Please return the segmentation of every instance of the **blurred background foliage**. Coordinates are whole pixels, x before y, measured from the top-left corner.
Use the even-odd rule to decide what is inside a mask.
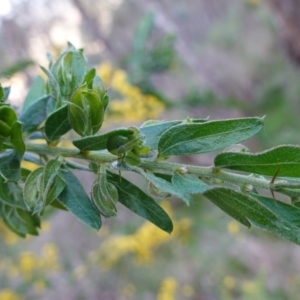
[[[255,152],[283,143],[299,144],[299,63],[300,59],[299,38],[300,18],[297,0],[244,0],[204,1],[88,0],[2,0],[0,11],[0,79],[4,86],[12,85],[10,101],[19,108],[29,88],[40,72],[38,65],[47,65],[47,51],[57,56],[69,41],[77,47],[84,47],[89,64],[96,67],[109,91],[111,103],[105,122],[106,127],[140,124],[148,118],[179,119],[190,117],[215,119],[245,116],[267,116],[264,131],[247,145]],[[39,237],[22,240],[0,225],[0,300],[36,299],[94,299],[104,300],[135,299],[156,300],[191,299],[207,300],[228,299],[297,299],[300,291],[299,247],[266,233],[243,228],[201,197],[196,197],[190,208],[175,199],[160,202],[174,219],[175,230],[170,236],[121,208],[118,219],[105,219],[103,228],[97,233],[87,228],[67,213],[47,211]],[[181,159],[187,163],[210,165],[213,157],[207,155]],[[89,189],[92,179],[89,174],[77,174]]]

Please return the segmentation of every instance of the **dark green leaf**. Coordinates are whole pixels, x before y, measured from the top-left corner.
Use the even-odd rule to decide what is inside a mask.
[[[0,213],[2,218],[4,222],[11,230],[17,234],[22,237],[26,237],[26,234],[38,235],[38,232],[36,228],[40,226],[40,222],[38,218],[39,217],[33,216],[27,211],[9,206],[0,203]]]
[[[25,237],[27,232],[26,228],[24,228],[24,225],[22,221],[19,216],[16,215],[16,212],[15,208],[6,205],[2,203],[0,203],[0,213],[3,221],[8,228],[21,237]]]
[[[217,121],[210,121],[203,123],[186,123],[177,125],[164,132],[159,141],[158,146],[159,153],[161,156],[174,155],[185,155],[201,153],[215,151],[250,138],[261,130],[263,126],[263,118],[242,118],[240,119],[232,119]]]
[[[58,209],[60,209],[65,211],[69,210],[67,208],[58,201],[56,200],[54,200],[50,205]]]
[[[244,213],[240,212],[240,210],[235,208],[235,204],[230,201],[230,195],[231,190],[227,189],[214,188],[216,189],[207,190],[204,194],[206,198],[207,198],[227,214],[245,226],[249,228],[252,227],[250,223],[244,214]]]
[[[29,106],[39,99],[45,95],[45,84],[44,80],[41,76],[37,76],[37,77],[34,81],[24,101],[22,109],[22,112],[27,111],[25,110],[29,108]]]
[[[44,131],[47,139],[51,141],[59,140],[61,136],[65,134],[70,130],[71,130],[71,126],[69,122],[68,113],[68,106],[66,105],[58,109],[51,114],[50,114],[45,123]]]
[[[46,96],[41,98],[37,101],[30,105],[26,111],[22,113],[19,119],[23,123],[23,127],[22,128],[23,132],[31,132],[36,130],[39,126],[47,117],[52,110],[55,105],[55,100],[50,96]]]
[[[279,217],[280,219],[286,223],[290,223],[294,226],[300,228],[300,208],[290,205],[281,201],[278,201],[268,197],[262,196],[258,194],[251,194],[251,197],[253,197]]]
[[[20,157],[19,156],[15,151],[11,150],[7,150],[7,151],[1,153],[0,156],[0,174],[5,180],[10,181],[18,181],[21,177]]]
[[[172,127],[181,123],[183,122],[181,121],[173,121],[165,122],[153,120],[144,123],[139,129],[141,133],[145,135],[145,145],[149,146],[152,149],[157,149],[158,145],[158,142],[162,134],[167,130]]]
[[[99,230],[102,224],[100,215],[96,209],[87,195],[79,180],[77,178],[72,172],[67,169],[62,171],[62,176],[66,182],[66,186],[62,193],[59,195],[58,200],[64,206],[79,219],[86,224],[98,230]]]
[[[111,131],[110,131],[101,135],[84,137],[84,138],[78,140],[74,140],[73,143],[76,147],[83,151],[88,150],[102,150],[106,149],[107,141],[109,137],[116,135],[124,136],[125,137],[133,134],[133,131],[125,128],[120,128],[122,129],[118,129]]]
[[[248,219],[252,224],[269,231],[277,235],[285,238],[295,243],[300,244],[300,219],[299,208],[288,205],[272,199],[260,196],[256,194],[251,195],[247,195],[225,188],[214,188],[204,193],[205,196],[211,200],[223,199],[229,204],[238,212]]]
[[[276,147],[266,151],[254,154],[248,153],[222,153],[215,157],[215,163],[214,161],[216,167],[225,168],[247,172],[270,176],[273,176],[277,171],[279,169],[278,177],[300,177],[300,146],[285,145],[283,146]]]
[[[198,178],[187,175],[176,173],[172,178],[172,184],[180,190],[185,193],[195,194],[199,193],[203,193],[211,187],[199,179]]]
[[[171,233],[173,229],[173,225],[171,219],[161,207],[151,198],[136,186],[128,181],[123,177],[120,182],[119,176],[109,172],[108,180],[114,184],[117,187],[119,196],[119,202],[138,215],[146,219],[154,224],[166,232]]]
[[[34,235],[38,235],[38,231],[36,227],[37,227],[36,221],[35,217],[32,216],[30,212],[20,209],[16,209],[16,213],[23,222],[28,234]]]
[[[6,137],[10,136],[11,132],[11,129],[13,125],[17,120],[17,116],[15,111],[10,106],[4,105],[0,107],[0,134],[1,136]]]
[[[15,122],[12,127],[11,134],[11,142],[16,153],[21,157],[24,155],[26,149],[25,144],[23,140],[22,133],[22,123],[18,122]]]
[[[3,181],[5,180],[0,177],[0,202],[1,202],[7,205],[17,208],[26,209],[26,207],[24,203],[22,194],[22,190],[16,183],[12,182],[5,182]]]

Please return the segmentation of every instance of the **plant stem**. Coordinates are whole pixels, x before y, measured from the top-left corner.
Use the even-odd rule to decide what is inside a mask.
[[[245,185],[251,185],[258,188],[270,189],[270,181],[261,176],[259,177],[249,175],[239,174],[219,169],[212,166],[208,167],[188,165],[163,161],[151,161],[144,159],[138,167],[154,172],[166,173],[173,174],[183,168],[190,174],[195,175],[201,178],[210,179],[215,179],[240,186]],[[27,151],[33,152],[39,155],[45,155],[69,157],[102,163],[110,163],[116,161],[118,157],[109,153],[98,151],[88,151],[83,153],[79,150],[75,148],[67,148],[63,147],[49,146],[46,144],[41,144],[27,143],[26,146]],[[277,185],[274,182],[274,187]],[[86,168],[84,165],[82,168]]]

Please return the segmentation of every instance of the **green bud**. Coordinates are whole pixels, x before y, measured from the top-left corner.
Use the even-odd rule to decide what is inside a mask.
[[[0,107],[0,135],[4,137],[6,137],[10,136],[11,133],[11,129],[13,125],[17,120],[17,116],[14,110],[10,107],[6,105]]]
[[[104,174],[99,174],[94,181],[92,185],[91,192],[91,198],[94,204],[101,214],[106,217],[112,217],[117,215],[116,204],[118,201],[118,193],[117,189],[113,184],[108,182],[106,177],[106,173]]]
[[[101,127],[103,122],[104,116],[104,112],[103,105],[96,92],[92,90],[88,90],[85,85],[77,89],[72,95],[71,100],[68,106],[68,114],[70,123],[75,132],[76,132],[82,136],[87,136],[95,134]]]

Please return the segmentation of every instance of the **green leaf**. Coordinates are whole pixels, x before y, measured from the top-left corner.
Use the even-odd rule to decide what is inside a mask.
[[[158,142],[161,136],[165,131],[174,126],[182,123],[182,121],[173,121],[165,122],[153,120],[151,120],[146,122],[138,129],[142,132],[141,133],[145,135],[145,145],[149,146],[152,149],[157,149],[158,145]]]
[[[169,233],[171,233],[173,229],[173,225],[171,219],[163,209],[151,198],[136,186],[128,181],[124,178],[120,179],[118,175],[109,172],[108,180],[114,184],[117,187],[119,196],[119,202],[138,215],[147,220],[151,222],[161,229]]]
[[[246,217],[243,212],[240,212],[240,210],[235,208],[235,204],[230,201],[230,194],[232,190],[219,188],[216,188],[208,190],[203,195],[227,214],[232,217],[243,225],[249,228],[251,227],[251,224]]]
[[[45,68],[41,66],[41,68],[43,71],[48,77],[48,84],[50,92],[52,97],[58,101],[60,103],[61,98],[61,94],[60,87],[56,79],[50,71]]]
[[[164,132],[159,141],[158,146],[159,154],[162,156],[175,155],[186,155],[209,152],[221,149],[233,144],[235,144],[250,138],[261,130],[263,126],[263,118],[241,118],[239,119],[232,119],[217,121],[210,121],[203,123],[190,123],[180,124],[172,127],[168,130]]]
[[[66,186],[62,193],[58,197],[58,201],[64,206],[79,219],[86,224],[95,229],[99,230],[102,224],[100,215],[99,213],[90,200],[80,182],[72,172],[67,169],[62,171],[62,176],[66,183]]]
[[[15,151],[19,156],[19,157],[23,157],[24,154],[26,149],[25,144],[23,140],[22,133],[22,123],[18,122],[15,122],[12,127],[11,132],[11,142]]]
[[[35,221],[40,220],[35,218],[37,217],[33,217],[30,212],[20,209],[16,209],[16,213],[23,222],[28,234],[35,235],[37,236],[38,235],[38,231],[36,227],[38,227],[40,226],[37,226],[37,222]]]
[[[298,227],[300,230],[300,208],[290,205],[281,201],[278,201],[268,197],[262,196],[258,194],[251,193],[251,197],[253,197],[279,217],[280,219],[286,223],[290,223],[294,226]],[[292,225],[287,225],[290,226]]]
[[[192,200],[192,197],[184,190],[172,184],[168,181],[160,177],[155,176],[153,173],[147,173],[144,171],[140,169],[133,169],[137,172],[143,176],[148,180],[154,184],[158,189],[176,196],[184,200],[187,205],[189,205]]]
[[[65,180],[61,177],[61,173],[60,171],[62,163],[61,161],[57,160],[51,160],[45,165],[42,181],[43,187],[42,194],[44,205],[47,205],[53,202],[60,194],[63,190],[66,184]]]
[[[237,211],[248,219],[253,225],[269,231],[281,237],[283,237],[295,243],[300,244],[300,212],[299,208],[265,197],[260,196],[255,194],[247,195],[225,188],[214,188],[204,193],[204,195],[210,199],[223,199]]]
[[[88,89],[93,89],[93,80],[96,75],[96,70],[97,69],[93,68],[89,70],[88,70],[84,77],[83,82],[84,83],[86,83]]]
[[[46,96],[41,98],[29,106],[27,110],[21,114],[19,120],[24,123],[22,128],[23,132],[31,132],[37,130],[39,126],[47,117],[52,110],[55,105],[55,100],[50,96]]]
[[[285,145],[270,149],[266,151],[254,154],[248,153],[222,153],[217,156],[216,157],[214,162],[216,167],[222,168],[226,168],[241,171],[264,175],[269,176],[274,176],[278,169],[279,169],[278,177],[300,177],[300,147],[291,145]]]
[[[11,230],[17,234],[22,237],[26,237],[26,234],[38,235],[38,232],[36,228],[37,227],[41,226],[40,225],[39,219],[35,216],[31,216],[29,212],[24,210],[5,205],[0,203],[0,213],[2,218],[4,222]]]
[[[22,109],[22,113],[23,112],[30,107],[29,106],[45,95],[45,84],[44,80],[41,76],[37,76],[32,85],[24,101]]]
[[[198,178],[187,175],[177,173],[173,175],[172,180],[172,184],[177,188],[183,192],[192,194],[203,193],[207,190],[211,188],[211,186],[206,184]]]
[[[75,90],[77,88],[82,84],[85,76],[86,70],[86,64],[85,60],[83,56],[80,52],[76,51],[68,51],[63,55],[62,66],[62,71],[63,81],[58,81],[61,87],[64,96],[69,97]]]
[[[85,137],[81,139],[72,141],[74,145],[78,148],[83,151],[90,150],[102,150],[106,149],[107,143],[108,138],[112,136],[117,135],[123,136],[125,137],[133,134],[133,131],[125,128],[121,128],[119,129],[113,130],[108,132],[101,135],[91,136]]]
[[[40,167],[31,172],[27,178],[25,182],[23,193],[24,201],[26,205],[29,210],[33,210],[37,207],[43,207],[43,199],[41,194],[40,193],[40,187],[38,183],[40,178],[42,178],[44,168]]]
[[[24,225],[22,221],[16,214],[15,208],[6,205],[2,203],[0,203],[0,214],[2,218],[3,221],[8,228],[21,237],[26,237],[27,230],[24,227]]]
[[[68,116],[68,106],[66,105],[58,109],[48,116],[48,117],[45,123],[44,131],[46,138],[50,141],[52,141],[59,140],[61,136],[65,134],[70,130],[71,130],[71,127]]]
[[[26,207],[24,203],[22,194],[22,190],[16,183],[12,182],[5,182],[3,181],[5,180],[0,177],[0,202],[7,205],[17,208],[26,209]]]
[[[1,153],[0,156],[0,174],[5,180],[10,181],[18,181],[21,177],[20,157],[19,156],[15,151],[11,150],[7,150],[7,151]]]
[[[109,96],[108,98],[107,92],[104,87],[104,85],[101,79],[97,74],[93,80],[92,87],[92,88],[98,95],[102,102],[104,110],[105,110],[107,106],[109,101]]]

